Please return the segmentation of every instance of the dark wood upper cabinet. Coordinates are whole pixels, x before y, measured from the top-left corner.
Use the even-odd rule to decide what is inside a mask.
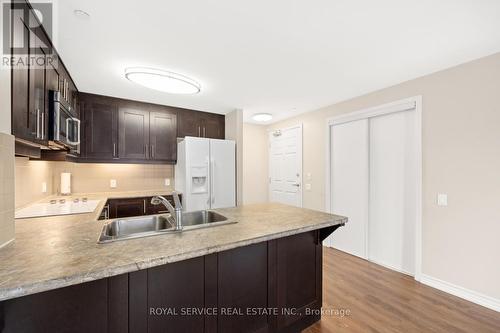
[[[40,32],[38,35],[31,31],[30,36],[30,45],[35,47],[34,51],[37,61],[43,61],[43,64],[35,66],[30,68],[29,73],[30,86],[29,107],[33,112],[30,121],[30,126],[33,126],[35,129],[34,133],[36,142],[47,146],[48,140],[48,110],[46,106],[45,100],[47,96],[46,83],[46,70],[45,63],[47,58],[44,50],[45,42],[40,39],[42,38]]]
[[[35,140],[36,134],[36,122],[34,110],[30,108],[32,103],[30,101],[30,70],[27,66],[12,69],[12,120],[12,132],[16,138],[31,141]],[[29,55],[30,36],[31,34],[29,29],[25,22],[23,11],[11,11],[12,17],[12,40],[14,45],[22,46],[22,54]]]
[[[150,116],[149,111],[129,108],[119,108],[119,121],[118,125],[119,131],[119,157],[123,159],[133,159],[146,160],[150,157],[149,136]]]
[[[183,110],[179,112],[178,136],[181,137],[189,136],[196,137],[201,137],[201,124],[196,112],[189,110]]]
[[[37,154],[26,154],[24,148],[28,146],[38,150],[40,156],[40,147],[47,147],[49,143],[49,90],[61,90],[61,81],[66,81],[69,92],[75,97],[70,99],[73,106],[77,111],[77,89],[60,58],[52,47],[52,43],[46,32],[36,17],[33,10],[28,2],[19,1],[15,2],[16,10],[10,11],[11,17],[11,39],[17,50],[12,56],[29,57],[29,63],[22,66],[13,66],[11,70],[12,120],[12,133],[15,137],[20,149],[16,149],[16,154],[33,157]],[[58,58],[56,68],[51,60]],[[46,50],[52,48],[53,54],[47,54]]]
[[[103,99],[93,100],[92,95],[82,94],[80,103],[83,110],[83,138],[82,145],[83,153],[86,158],[110,160],[118,158],[118,108],[114,103],[110,103]]]
[[[204,116],[202,119],[203,137],[209,138],[220,139],[225,139],[225,116],[213,114],[209,114]]]
[[[194,137],[202,137],[218,139],[225,139],[225,117],[221,115],[182,109],[180,109],[178,113],[179,117],[178,134],[179,137],[191,136]]]
[[[162,112],[150,112],[150,158],[154,160],[158,160],[173,161],[177,160],[176,137],[177,139],[177,116],[174,114]]]

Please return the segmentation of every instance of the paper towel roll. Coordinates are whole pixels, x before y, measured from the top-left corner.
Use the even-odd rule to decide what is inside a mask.
[[[71,173],[61,173],[61,194],[64,195],[70,195],[71,193]]]

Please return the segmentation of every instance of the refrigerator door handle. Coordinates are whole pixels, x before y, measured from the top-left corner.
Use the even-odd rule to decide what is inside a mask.
[[[211,175],[211,194],[210,192],[211,199],[211,203],[212,209],[215,204],[215,195],[214,191],[215,177],[215,161],[213,158],[211,161],[211,169],[210,167]]]
[[[207,205],[207,209],[210,209],[211,207],[212,195],[212,182],[211,169],[211,165],[210,158],[207,158],[207,162],[208,176],[208,194]]]

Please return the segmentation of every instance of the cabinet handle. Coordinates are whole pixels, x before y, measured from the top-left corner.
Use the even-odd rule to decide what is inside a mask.
[[[41,115],[41,139],[44,140],[45,138],[45,112],[42,112]]]
[[[155,146],[153,145],[151,145],[151,159],[154,159],[155,157]]]
[[[198,126],[198,137],[201,137],[201,126]]]
[[[206,128],[204,125],[203,130],[203,137],[206,137]]]
[[[116,143],[113,143],[113,157],[116,157]]]
[[[148,159],[148,146],[149,145],[145,144],[144,149],[145,158]]]
[[[40,109],[37,108],[36,111],[36,139],[40,139]]]
[[[109,211],[110,207],[109,204],[105,206],[105,220],[108,220],[109,218]]]
[[[144,198],[143,203],[143,211],[145,215],[146,213],[146,201]]]

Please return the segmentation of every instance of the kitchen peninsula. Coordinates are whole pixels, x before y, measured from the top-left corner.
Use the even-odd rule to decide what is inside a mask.
[[[101,194],[88,199],[100,199],[101,203],[95,213],[64,217],[50,217],[16,221],[16,241],[0,251],[0,326],[3,332],[38,332],[42,331],[103,332],[298,332],[321,318],[318,314],[306,316],[305,309],[320,309],[322,300],[322,240],[347,221],[344,217],[278,204],[261,204],[214,210],[235,223],[214,227],[97,245],[97,237],[106,221],[98,221],[99,213],[108,198]],[[258,311],[258,309],[277,309],[277,311]]]

